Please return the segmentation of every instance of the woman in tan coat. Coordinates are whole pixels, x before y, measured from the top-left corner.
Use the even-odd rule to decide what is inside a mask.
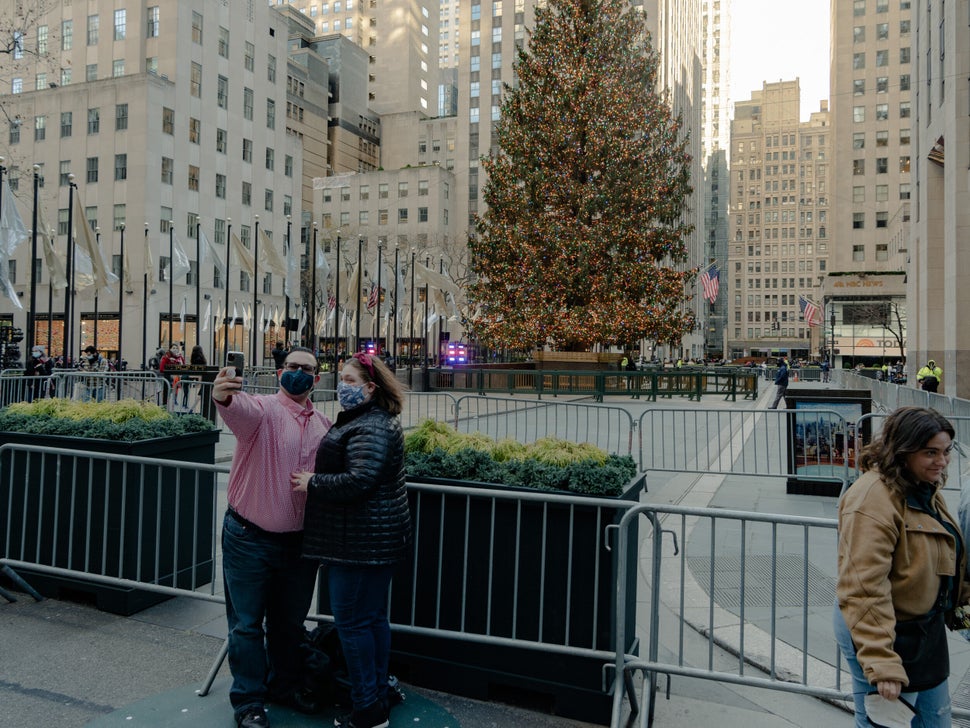
[[[927,728],[947,728],[951,726],[945,616],[970,595],[963,538],[956,520],[949,512],[939,491],[945,481],[955,432],[950,422],[935,410],[903,406],[888,417],[880,435],[862,453],[860,464],[863,474],[842,496],[839,507],[837,607],[833,616],[836,638],[852,673],[856,727],[868,726],[864,697],[874,692],[889,702],[903,698],[921,719],[912,723]]]

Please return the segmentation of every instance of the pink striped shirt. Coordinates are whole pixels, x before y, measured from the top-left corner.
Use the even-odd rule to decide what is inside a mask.
[[[271,395],[233,394],[228,406],[217,402],[220,415],[237,440],[228,481],[228,505],[247,520],[269,532],[289,532],[302,530],[306,497],[305,493],[293,492],[289,475],[294,471],[313,471],[316,452],[320,441],[332,425],[328,417],[317,411],[309,400],[302,406],[281,392]]]

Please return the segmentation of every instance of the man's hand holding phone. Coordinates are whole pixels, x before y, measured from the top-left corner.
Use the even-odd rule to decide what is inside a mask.
[[[227,358],[227,366],[220,370],[213,382],[212,399],[222,404],[228,404],[233,394],[242,390],[244,361],[242,352],[230,352]]]

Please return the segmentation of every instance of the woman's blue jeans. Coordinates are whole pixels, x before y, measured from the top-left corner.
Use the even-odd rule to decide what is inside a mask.
[[[331,609],[346,661],[351,682],[351,696],[354,710],[362,710],[387,696],[387,678],[391,636],[387,611],[388,598],[393,566],[328,565],[328,578]]]
[[[852,688],[855,712],[855,728],[872,728],[867,718],[864,703],[865,695],[876,691],[875,685],[870,685],[856,658],[856,650],[849,631],[838,604],[834,605],[833,623],[836,640],[849,668],[852,679]],[[951,728],[952,722],[948,679],[932,689],[916,692],[903,692],[901,697],[914,706],[916,713],[912,721],[912,728]]]

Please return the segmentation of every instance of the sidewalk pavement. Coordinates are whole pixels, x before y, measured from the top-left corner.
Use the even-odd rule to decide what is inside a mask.
[[[228,668],[224,663],[209,696],[196,696],[226,635],[223,606],[184,598],[175,598],[127,618],[108,614],[83,605],[50,600],[37,603],[21,595],[15,604],[0,603],[0,724],[12,728],[142,726],[234,726],[228,699]],[[810,727],[851,724],[850,716],[841,709],[806,696],[690,678],[661,676],[655,707],[655,725],[666,728],[731,727],[759,728]],[[649,501],[834,517],[836,499],[778,494],[777,482],[763,483],[747,478],[741,488],[732,479],[675,475],[650,478]],[[536,727],[588,728],[588,724],[496,703],[486,703],[405,685],[409,700],[393,714],[392,727],[412,724],[430,728],[463,728]],[[713,399],[694,404],[681,399],[667,406],[754,408],[769,404],[773,388],[768,386],[758,402],[728,403]],[[330,723],[320,717],[310,719],[277,707],[270,710],[275,726],[317,726]],[[709,659],[707,638],[687,630],[688,653],[702,666]],[[952,690],[957,688],[970,662],[970,648],[954,646]],[[232,436],[225,432],[217,450],[217,461],[228,463],[234,444]],[[638,413],[654,404],[612,397],[608,404],[618,404]],[[738,658],[715,648],[714,662],[727,665]],[[661,637],[673,650],[676,635]]]

